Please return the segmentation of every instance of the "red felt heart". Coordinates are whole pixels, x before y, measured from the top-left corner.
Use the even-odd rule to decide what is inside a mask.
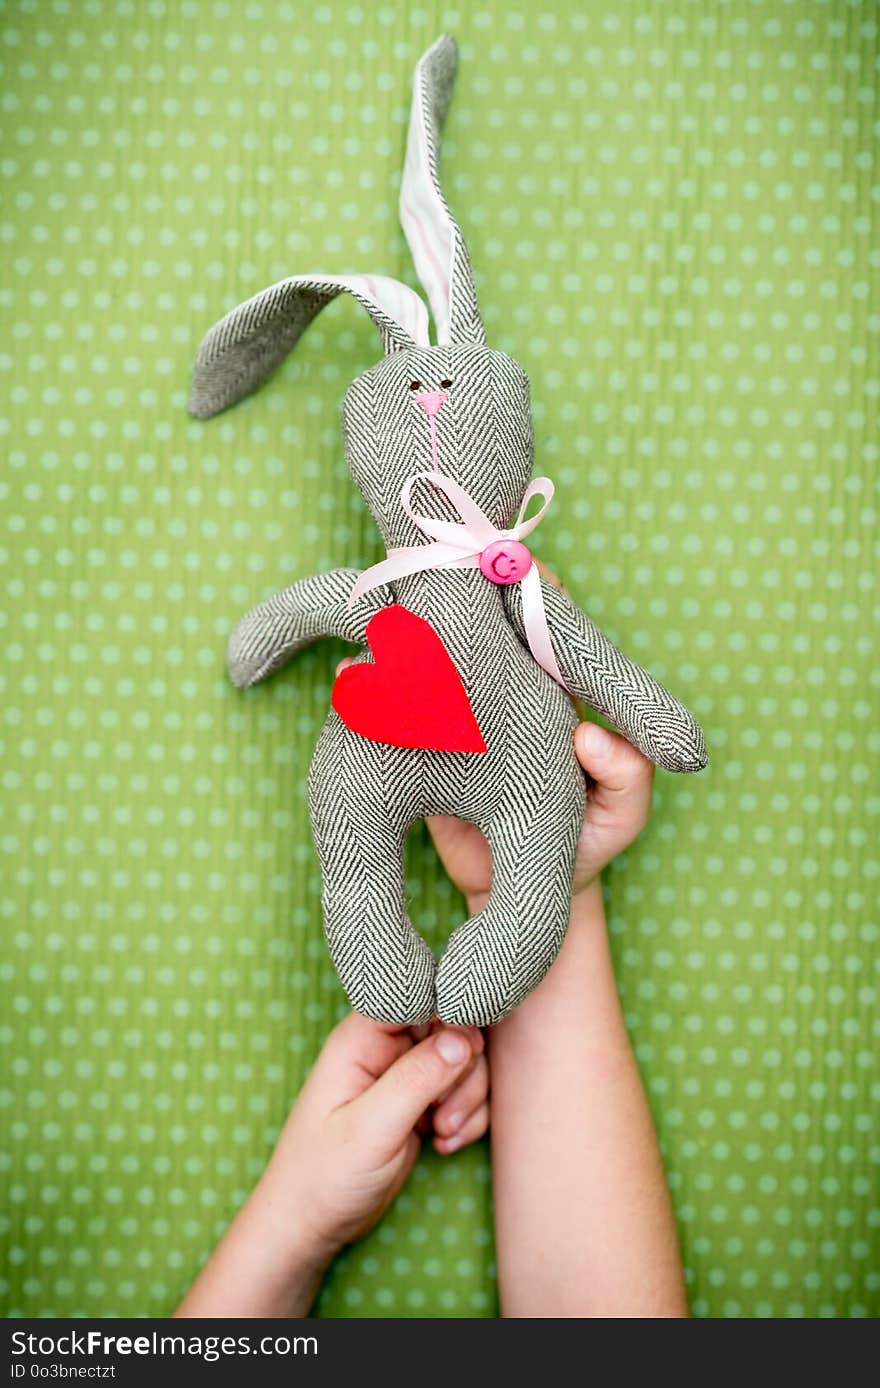
[[[331,704],[349,728],[367,738],[395,746],[459,752],[485,752],[486,746],[472,711],[464,685],[444,645],[430,623],[397,603],[380,609],[370,620],[365,631],[375,662],[351,665],[340,672],[333,686]]]

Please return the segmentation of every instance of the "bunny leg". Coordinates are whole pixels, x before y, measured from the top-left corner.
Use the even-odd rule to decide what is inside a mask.
[[[447,1024],[487,1026],[502,1020],[541,980],[556,958],[568,925],[575,851],[584,813],[585,799],[583,778],[576,764],[572,773],[563,776],[539,796],[508,802],[504,814],[483,827],[492,852],[492,885],[485,908],[454,931],[441,958],[436,979],[438,1016]]]
[[[416,817],[400,793],[414,778],[398,762],[409,754],[406,749],[383,748],[352,735],[332,713],[316,750],[310,777],[310,798],[313,833],[322,873],[325,935],[332,959],[353,1010],[376,1020],[399,1025],[414,1025],[431,1020],[435,1014],[436,957],[409,920],[405,906],[403,854],[407,831]]]

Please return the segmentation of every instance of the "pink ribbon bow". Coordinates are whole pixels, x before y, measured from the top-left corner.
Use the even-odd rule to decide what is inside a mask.
[[[386,558],[362,572],[353,586],[348,602],[351,607],[357,599],[375,587],[427,569],[443,567],[480,567],[480,554],[489,546],[503,540],[522,541],[542,520],[554,495],[554,483],[547,477],[534,478],[526,489],[515,524],[508,529],[499,530],[465,490],[454,479],[435,471],[412,474],[404,483],[400,498],[403,509],[414,523],[433,543],[390,548]],[[533,561],[521,580],[523,617],[528,644],[534,658],[557,683],[566,688],[553,651],[537,566]],[[410,495],[413,484],[420,479],[428,480],[446,494],[461,518],[461,523],[419,515],[411,508]],[[526,518],[525,513],[531,499],[538,494],[545,502],[533,516]]]

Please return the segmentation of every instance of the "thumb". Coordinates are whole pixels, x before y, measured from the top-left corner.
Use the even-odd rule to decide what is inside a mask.
[[[576,729],[575,740],[576,753],[582,768],[603,791],[616,795],[624,795],[639,798],[649,795],[653,776],[653,765],[645,756],[621,736],[590,722],[584,722]]]
[[[427,1107],[447,1091],[472,1060],[474,1052],[466,1034],[457,1030],[443,1029],[410,1049],[385,1071],[351,1106],[356,1109],[365,1139],[376,1145],[386,1159],[400,1148]]]
[[[606,835],[607,861],[636,837],[648,820],[651,808],[653,776],[654,769],[650,761],[622,737],[591,723],[579,725],[575,735],[575,747],[579,762],[592,783],[588,788],[587,822],[604,829]],[[609,828],[615,832],[611,838],[607,837]]]

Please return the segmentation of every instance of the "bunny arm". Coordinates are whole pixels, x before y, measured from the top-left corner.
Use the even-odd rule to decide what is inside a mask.
[[[656,765],[674,772],[694,772],[703,769],[708,761],[703,732],[695,718],[675,697],[642,668],[624,656],[602,631],[562,592],[542,577],[541,588],[552,643],[562,677],[571,693],[583,699]],[[504,599],[509,619],[521,641],[528,645],[523,619],[521,585],[515,582],[504,589]]]
[[[227,648],[227,666],[233,684],[240,688],[251,687],[283,666],[308,644],[322,636],[334,636],[350,642],[364,644],[366,640],[366,625],[379,609],[393,600],[387,588],[376,588],[360,599],[354,609],[348,608],[348,598],[360,571],[355,569],[338,569],[300,579],[250,610],[242,617],[230,636]]]

